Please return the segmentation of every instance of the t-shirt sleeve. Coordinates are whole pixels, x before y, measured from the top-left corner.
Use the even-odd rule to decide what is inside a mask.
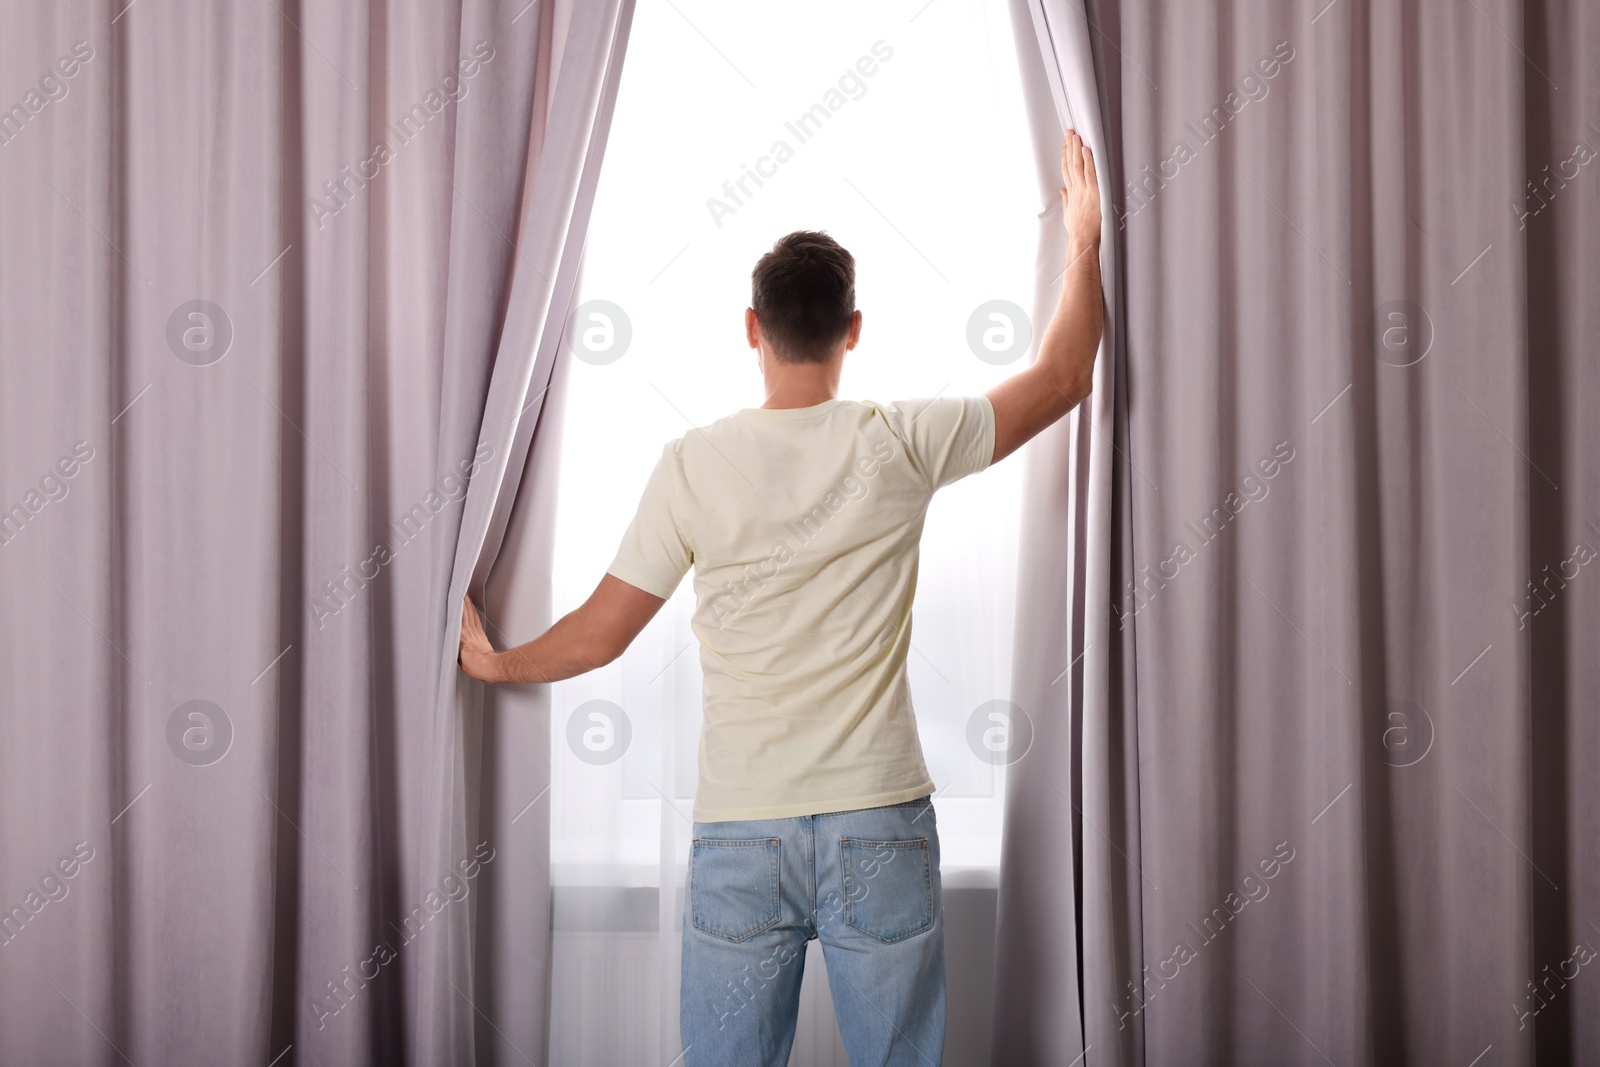
[[[694,554],[681,519],[684,479],[679,447],[681,439],[667,444],[643,491],[637,510],[606,573],[666,600],[670,597],[692,565]]]
[[[978,394],[972,396],[906,400],[889,405],[892,420],[914,463],[923,473],[932,491],[987,468],[994,456],[995,420],[992,404],[987,396]]]

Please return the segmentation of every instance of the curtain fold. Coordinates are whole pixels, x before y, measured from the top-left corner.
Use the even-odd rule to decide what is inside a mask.
[[[1029,483],[1045,528],[1025,546],[1022,566],[1043,576],[1019,610],[1018,703],[1038,708],[1034,751],[1013,769],[1002,885],[995,1062],[1174,1063],[1600,1063],[1600,985],[1584,980],[1600,940],[1594,657],[1600,614],[1597,496],[1593,293],[1600,292],[1600,85],[1594,65],[1600,22],[1594,7],[1525,0],[1397,7],[1345,0],[1302,7],[1214,0],[1194,6],[1118,0],[1083,8],[1038,4],[1031,42],[1045,62],[1080,38],[1091,46],[1107,128],[1108,217],[1124,254],[1114,394],[1040,452]],[[1056,131],[1040,131],[1039,155],[1054,160]]]
[[[631,12],[632,0],[227,6],[109,2],[0,7],[0,600],[6,641],[0,647],[0,1063],[542,1063],[548,964],[548,849],[536,808],[506,834],[526,783],[484,774],[482,719],[454,664],[461,592],[488,574],[540,433]],[[502,902],[491,930],[542,933],[518,944],[477,934],[485,897]],[[504,881],[528,878],[526,903],[508,917]]]
[[[539,470],[554,479],[560,422],[545,415],[561,365],[570,359],[564,337],[620,77],[634,0],[608,0],[575,9],[563,41],[562,75],[555,83],[536,180],[523,210],[519,251],[505,325],[483,413],[481,436],[499,443],[483,479],[468,491],[461,539],[456,548],[449,604],[473,588],[498,646],[514,644],[494,623],[505,620],[498,603],[483,596],[517,508],[544,507],[520,519],[539,533],[509,562],[518,572],[495,588],[531,592],[540,613],[531,629],[545,629],[552,621],[548,585],[554,514],[552,487],[543,486],[518,497],[531,450],[540,453]],[[423,1004],[458,995],[470,1001],[478,1017],[429,1034],[431,1047],[472,1062],[511,1062],[544,1054],[548,1041],[551,894],[549,871],[548,805],[534,807],[549,790],[548,686],[527,687],[491,698],[487,711],[492,729],[484,731],[483,689],[455,668],[460,619],[454,615],[442,659],[435,718],[437,742],[456,778],[436,796],[435,866],[445,867],[482,841],[510,841],[514,825],[533,809],[521,841],[514,887],[496,874],[486,881],[505,902],[494,929],[510,931],[513,940],[479,938],[464,911],[453,913],[449,944],[439,943],[419,985],[418,1018],[456,1023],[459,1017],[425,1013]],[[505,737],[521,737],[536,759],[496,752],[488,743],[502,735],[491,724],[517,723]],[[479,980],[488,980],[483,992],[500,1007],[499,1021],[477,1006]],[[485,779],[485,761],[498,761],[519,773]]]
[[[1018,595],[1013,699],[1031,717],[1033,745],[1008,774],[997,937],[992,1050],[994,1063],[1068,1063],[1084,1051],[1083,989],[1111,987],[1139,950],[1137,877],[1120,877],[1118,848],[1138,838],[1138,796],[1125,788],[1138,771],[1134,703],[1124,699],[1124,678],[1132,663],[1132,633],[1117,628],[1104,608],[1127,565],[1127,467],[1114,459],[1127,430],[1127,404],[1122,387],[1119,234],[1112,211],[1116,158],[1108,144],[1086,12],[1075,4],[1045,0],[1012,0],[1012,18],[1038,168],[1041,217],[1033,321],[1048,323],[1059,296],[1066,251],[1060,200],[1060,144],[1065,129],[1076,129],[1095,155],[1105,213],[1100,259],[1106,324],[1095,366],[1093,394],[1070,415],[1041,435],[1026,456],[1023,528]]]

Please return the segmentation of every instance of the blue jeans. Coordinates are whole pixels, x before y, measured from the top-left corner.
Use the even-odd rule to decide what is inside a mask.
[[[795,1031],[807,941],[821,940],[837,1020],[851,1067],[936,1066],[941,1063],[946,1023],[946,986],[938,837],[930,797],[896,805],[783,819],[695,823],[684,918],[680,1026],[687,1067],[786,1067]]]

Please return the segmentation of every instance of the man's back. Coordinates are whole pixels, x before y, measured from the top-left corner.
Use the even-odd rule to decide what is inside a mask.
[[[982,395],[884,404],[833,399],[807,408],[746,408],[667,444],[608,573],[658,596],[668,597],[692,565],[697,602],[693,620],[704,671],[704,716],[694,817],[698,822],[775,818],[894,804],[933,790],[922,757],[905,673],[920,533],[933,491],[987,466],[994,452],[994,412]]]

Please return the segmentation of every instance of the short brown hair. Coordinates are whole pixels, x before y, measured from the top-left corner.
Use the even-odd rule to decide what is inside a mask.
[[[796,231],[781,238],[757,263],[752,273],[752,305],[764,334],[782,361],[791,363],[826,362],[835,346],[849,331],[855,310],[855,273],[853,256],[823,231]]]

